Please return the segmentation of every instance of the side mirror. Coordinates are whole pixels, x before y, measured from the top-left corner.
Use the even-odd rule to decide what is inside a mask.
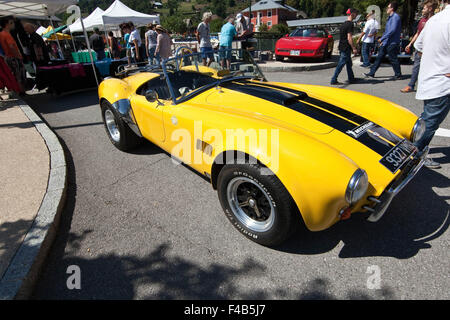
[[[145,96],[147,100],[147,101],[152,102],[158,101],[158,96],[156,92],[157,91],[155,91],[151,89],[150,89],[145,92]]]
[[[285,37],[289,37],[289,34],[286,34]]]
[[[328,39],[333,39],[333,36],[332,35],[328,35]]]

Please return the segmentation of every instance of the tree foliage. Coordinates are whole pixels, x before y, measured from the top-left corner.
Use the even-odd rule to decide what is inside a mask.
[[[277,25],[273,25],[269,31],[269,32],[282,34],[286,34],[290,33],[289,27],[287,25],[283,24],[275,24]]]

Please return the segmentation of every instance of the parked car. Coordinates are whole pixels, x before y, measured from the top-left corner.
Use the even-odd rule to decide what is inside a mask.
[[[107,135],[114,146],[123,151],[134,149],[146,138],[206,178],[217,192],[225,215],[236,229],[246,237],[262,245],[273,246],[280,244],[297,230],[322,231],[354,214],[366,216],[372,222],[378,221],[386,212],[395,195],[412,179],[422,166],[427,152],[420,153],[413,143],[423,135],[425,123],[409,110],[386,100],[358,92],[338,88],[301,84],[268,82],[249,53],[242,50],[218,52],[215,58],[224,57],[231,60],[231,69],[224,70],[217,59],[208,67],[202,65],[201,53],[178,55],[162,62],[162,69],[143,68],[121,79],[111,78],[102,81],[98,90],[101,111]],[[186,214],[173,219],[188,219]]]
[[[311,58],[325,60],[331,57],[333,51],[334,41],[333,36],[329,34],[327,30],[323,28],[299,28],[277,41],[275,51],[275,56],[277,61],[283,61],[285,57],[294,59],[297,58]]]

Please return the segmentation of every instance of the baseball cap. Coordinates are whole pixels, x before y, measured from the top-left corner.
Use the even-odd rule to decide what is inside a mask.
[[[237,20],[242,18],[242,14],[240,13],[239,12],[236,16],[236,18]]]

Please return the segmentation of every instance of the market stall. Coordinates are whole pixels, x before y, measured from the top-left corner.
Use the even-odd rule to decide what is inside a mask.
[[[53,64],[48,66],[40,67],[38,69],[36,77],[36,88],[40,90],[47,88],[49,93],[58,94],[66,92],[90,88],[94,88],[97,86],[96,77],[99,79],[101,75],[97,68],[93,69],[90,63],[65,63],[63,64]]]
[[[48,66],[41,66],[36,68],[36,88],[41,89],[47,88],[52,92],[60,93],[66,91],[70,91],[88,87],[95,87],[98,85],[99,73],[93,62],[89,64],[68,64],[66,60],[61,59],[50,61]],[[26,0],[22,1],[0,0],[0,16],[15,16],[19,15],[42,16],[48,16],[51,20],[51,16],[57,13],[65,11],[71,5],[76,4],[79,0]],[[58,48],[62,51],[59,42],[59,34],[56,33],[55,38],[58,43]],[[52,21],[50,20],[52,28],[55,29]],[[82,18],[80,21],[84,29]],[[84,32],[86,39],[88,35]],[[78,7],[74,6],[79,11]]]

